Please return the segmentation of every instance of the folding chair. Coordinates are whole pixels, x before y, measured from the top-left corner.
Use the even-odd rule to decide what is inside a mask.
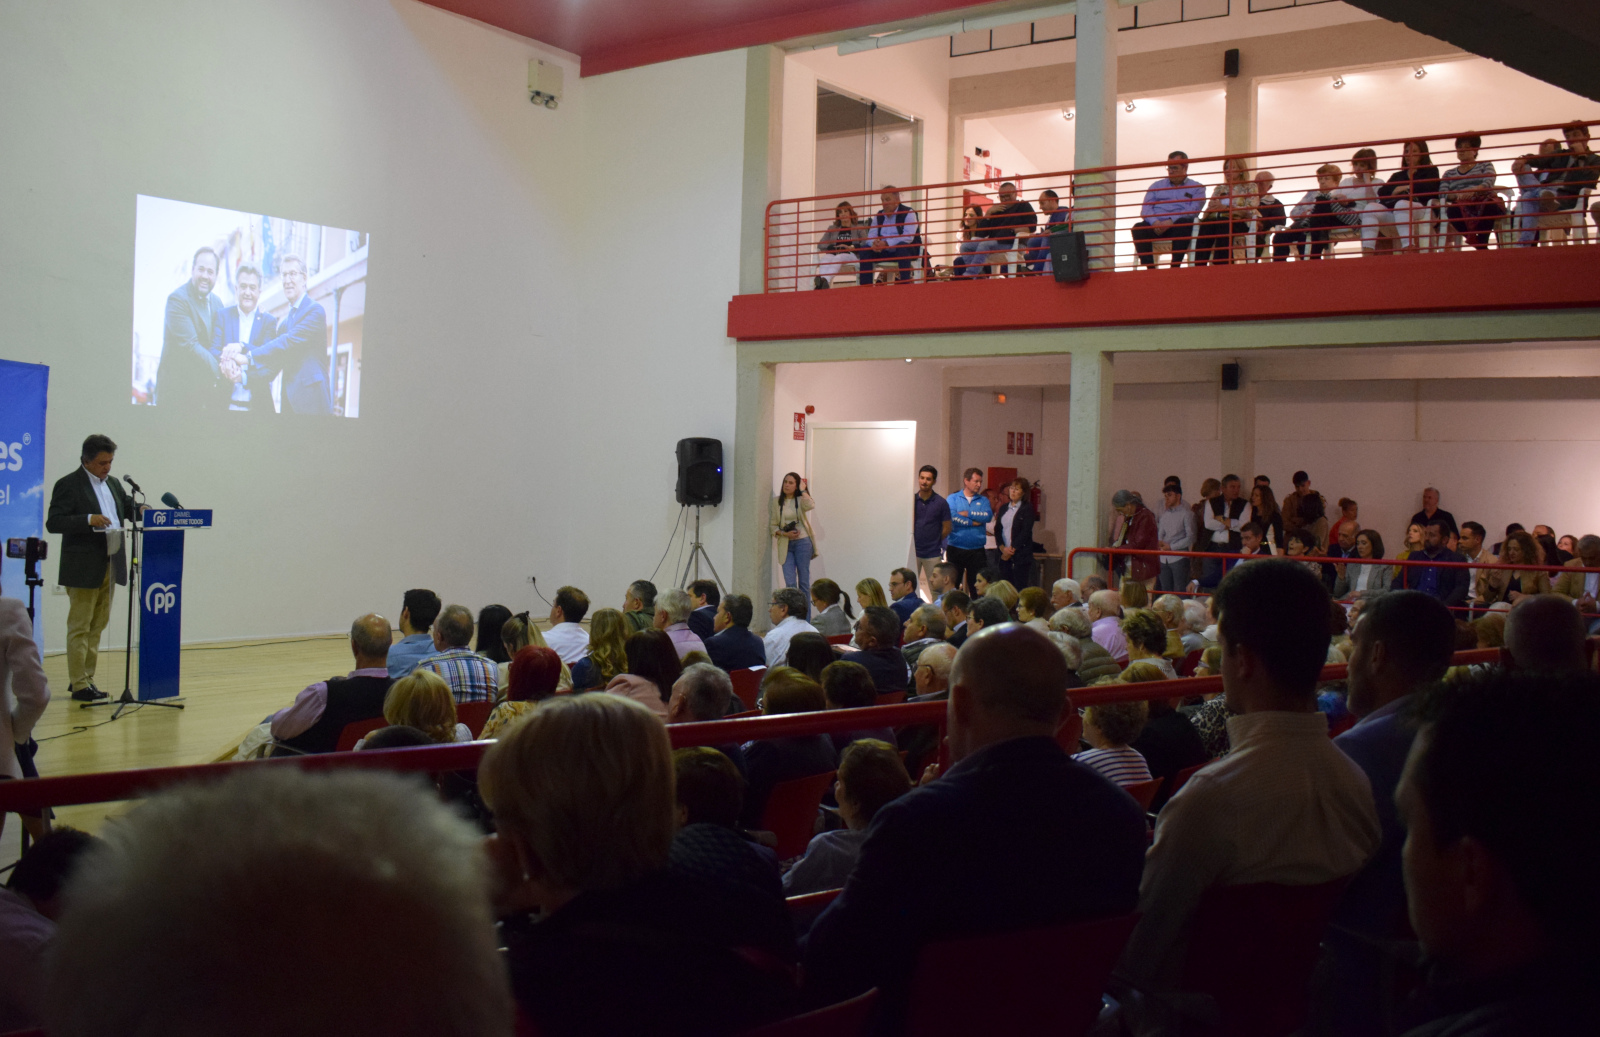
[[[770,792],[762,814],[761,828],[777,836],[776,853],[779,860],[786,860],[804,853],[814,832],[818,812],[824,795],[833,782],[836,772],[831,771],[775,784]]]

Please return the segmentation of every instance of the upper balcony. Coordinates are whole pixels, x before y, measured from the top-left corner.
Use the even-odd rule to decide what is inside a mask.
[[[745,340],[1130,325],[1600,306],[1600,194],[1593,191],[1598,168],[1581,139],[1570,147],[1561,124],[1473,132],[1482,142],[1474,153],[1456,148],[1458,133],[1190,159],[1182,171],[1148,163],[906,188],[889,234],[867,227],[837,252],[819,248],[839,217],[856,213],[863,226],[882,210],[881,200],[857,194],[778,200],[766,208],[764,292],[734,297],[729,310],[729,336]],[[1050,262],[1051,232],[1070,230],[1084,234],[1088,277],[1066,282]],[[1017,189],[1012,208],[999,197],[1009,184]]]

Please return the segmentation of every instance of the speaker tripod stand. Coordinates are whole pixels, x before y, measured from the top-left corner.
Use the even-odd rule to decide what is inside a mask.
[[[694,533],[684,571],[679,583],[683,587],[687,588],[691,581],[690,574],[692,569],[695,581],[700,579],[700,560],[704,559],[705,564],[722,593],[726,594],[726,590],[713,564],[700,539],[700,528],[701,506],[696,505],[694,517]]]

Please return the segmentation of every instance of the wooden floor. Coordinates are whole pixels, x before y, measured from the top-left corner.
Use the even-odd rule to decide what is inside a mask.
[[[273,712],[285,706],[308,684],[348,672],[353,666],[347,634],[326,637],[229,642],[185,647],[181,654],[181,710],[149,706],[129,709],[112,722],[113,705],[85,709],[69,698],[65,654],[51,655],[43,661],[53,697],[33,736],[40,742],[36,761],[42,776],[210,762],[230,754],[244,734]],[[92,831],[126,807],[107,804],[64,808],[57,812],[59,822]],[[123,688],[124,652],[101,652],[97,665],[96,684],[115,699]],[[7,820],[0,865],[13,859],[18,841],[16,817]],[[135,695],[137,691],[138,653],[134,655]]]

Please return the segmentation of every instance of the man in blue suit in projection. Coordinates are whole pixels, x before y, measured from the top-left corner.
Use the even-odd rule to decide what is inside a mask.
[[[276,337],[278,324],[273,316],[258,309],[262,278],[257,267],[246,264],[240,266],[235,276],[238,303],[224,310],[221,324],[211,352],[217,357],[229,394],[227,410],[273,412],[270,384],[273,375],[257,364],[246,364],[222,355],[227,346],[237,345],[247,348],[261,346]]]
[[[298,255],[286,254],[277,261],[288,310],[279,320],[275,336],[259,346],[228,346],[223,353],[241,368],[248,359],[252,376],[258,367],[266,380],[282,370],[284,378],[281,395],[281,411],[302,414],[332,414],[332,405],[327,368],[327,321],[324,309],[306,295],[307,275],[304,260]]]

